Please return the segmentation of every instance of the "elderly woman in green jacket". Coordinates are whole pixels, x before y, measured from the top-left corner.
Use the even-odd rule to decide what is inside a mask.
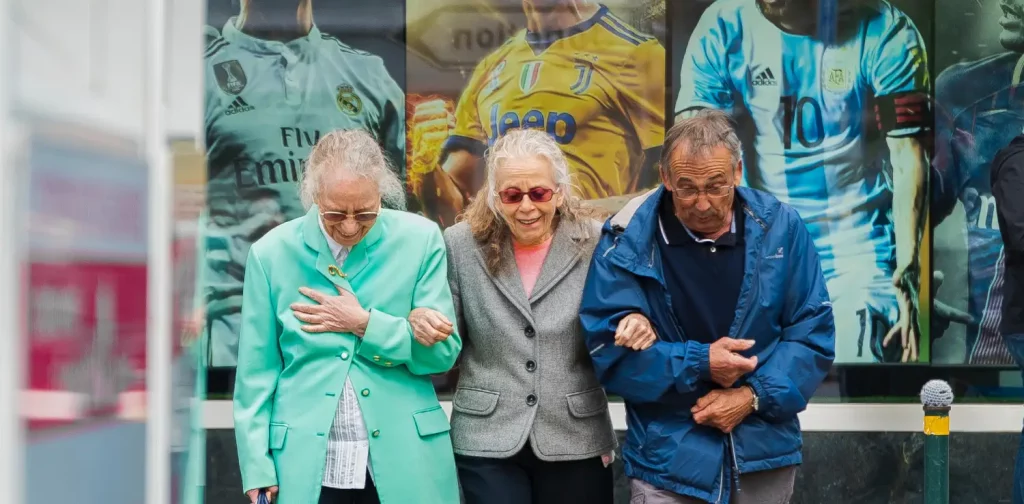
[[[451,369],[461,348],[461,341],[453,326],[432,333],[435,337],[418,341],[408,320],[412,307],[427,307],[454,321],[454,309],[447,277],[446,250],[438,225],[416,215],[381,208],[404,196],[403,186],[388,168],[382,149],[368,133],[353,130],[332,132],[321,139],[311,152],[299,190],[309,213],[275,228],[251,246],[246,265],[234,408],[235,430],[244,489],[254,503],[261,493],[281,504],[385,503],[451,504],[460,500],[447,418],[435,395],[430,375]]]

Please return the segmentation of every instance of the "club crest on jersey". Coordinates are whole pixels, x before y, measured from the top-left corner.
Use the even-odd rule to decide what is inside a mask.
[[[219,86],[224,92],[237,95],[247,86],[247,77],[239,61],[235,60],[231,60],[225,62],[219,63],[213,66],[216,80]]]
[[[588,53],[577,53],[574,55],[575,63],[574,68],[578,73],[575,83],[570,86],[570,90],[577,95],[583,94],[590,87],[594,70],[593,65],[598,59],[596,55],[592,55]]]
[[[492,69],[488,75],[488,83],[482,91],[481,93],[481,97],[488,95],[497,89],[501,81],[501,76],[506,66],[506,61],[502,60],[494,69]]]
[[[535,61],[527,63],[523,66],[520,78],[520,88],[525,94],[531,91],[539,80],[540,73],[543,61]]]
[[[343,84],[337,87],[336,102],[337,106],[341,112],[351,116],[357,116],[362,110],[363,105],[361,99],[355,92],[351,85]]]
[[[853,88],[853,76],[850,70],[843,68],[827,68],[822,74],[823,86],[827,91],[835,93],[846,92]]]

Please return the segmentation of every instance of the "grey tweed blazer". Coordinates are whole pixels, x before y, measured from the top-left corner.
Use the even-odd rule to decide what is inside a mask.
[[[463,347],[459,363],[460,374],[453,402],[451,433],[454,450],[459,455],[504,459],[518,453],[529,439],[537,458],[547,461],[579,460],[598,456],[612,450],[617,443],[608,411],[607,398],[596,377],[578,320],[578,310],[593,251],[600,235],[600,222],[590,221],[579,223],[564,222],[558,226],[531,296],[527,298],[516,265],[511,244],[504,249],[500,270],[492,276],[485,266],[484,253],[465,222],[446,229],[444,236],[448,251],[448,271]]]

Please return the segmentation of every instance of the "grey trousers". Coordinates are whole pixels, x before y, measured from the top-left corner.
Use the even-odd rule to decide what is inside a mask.
[[[751,473],[740,475],[740,492],[733,491],[731,495],[730,504],[788,504],[793,494],[797,465],[773,470]],[[705,501],[659,489],[643,481],[635,479],[630,479],[631,500],[629,504],[704,504]]]

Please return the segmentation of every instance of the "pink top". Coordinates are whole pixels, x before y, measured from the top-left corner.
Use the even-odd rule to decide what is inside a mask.
[[[513,242],[515,258],[525,292],[528,298],[530,296],[541,271],[544,260],[551,244],[551,237],[545,241],[539,244],[530,246],[524,246],[517,243]]]

